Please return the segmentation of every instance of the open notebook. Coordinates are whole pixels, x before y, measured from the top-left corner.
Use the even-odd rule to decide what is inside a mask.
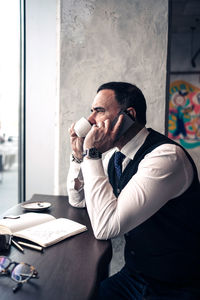
[[[72,220],[64,218],[59,218],[57,219],[50,214],[46,214],[30,212],[20,215],[18,219],[0,219],[0,234],[10,234],[14,236],[19,238],[23,238],[38,244],[43,247],[47,247],[52,245],[71,236],[75,235],[87,230],[86,226]]]

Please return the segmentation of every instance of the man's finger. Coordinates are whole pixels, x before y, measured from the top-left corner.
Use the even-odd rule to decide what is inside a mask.
[[[111,123],[109,119],[107,119],[104,121],[105,127],[105,129],[108,130],[110,129],[110,125]]]
[[[104,122],[101,122],[101,121],[97,123],[97,127],[100,127],[98,128],[103,127],[104,127]]]
[[[76,136],[76,134],[74,130],[75,123],[72,123],[71,127],[68,129],[69,134],[72,136]]]
[[[124,115],[122,114],[120,114],[116,123],[113,128],[113,131],[119,130],[119,129],[121,126],[123,121]]]
[[[122,125],[123,120],[124,116],[123,114],[120,114],[118,119],[112,130],[112,135],[114,139],[115,139],[115,138],[117,135]]]

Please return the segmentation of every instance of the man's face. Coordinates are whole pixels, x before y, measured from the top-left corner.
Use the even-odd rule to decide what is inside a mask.
[[[105,89],[106,90],[101,90],[95,97],[92,105],[91,112],[90,117],[89,115],[88,121],[92,124],[97,124],[97,123],[102,121],[102,122],[108,119],[112,122],[116,117],[120,111],[120,107],[118,103],[115,99],[115,94],[113,90]]]

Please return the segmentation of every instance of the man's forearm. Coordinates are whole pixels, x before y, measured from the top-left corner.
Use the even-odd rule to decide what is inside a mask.
[[[67,179],[67,190],[69,199],[69,203],[73,206],[78,207],[85,207],[84,191],[83,186],[84,184],[81,171],[81,167],[80,164],[71,161]]]
[[[96,160],[90,159],[85,158],[82,167],[83,174],[85,185],[85,196],[87,209],[90,219],[94,234],[97,239],[107,239],[118,235],[120,230],[119,221],[116,208],[117,200],[113,193],[112,187],[109,182],[106,174],[105,173],[101,159]]]

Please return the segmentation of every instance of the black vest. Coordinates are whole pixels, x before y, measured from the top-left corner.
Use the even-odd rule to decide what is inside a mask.
[[[140,162],[144,156],[160,145],[166,143],[175,144],[181,147],[185,152],[193,167],[194,173],[194,178],[189,188],[180,196],[169,201],[151,217],[125,235],[126,244],[125,247],[125,260],[126,266],[133,274],[137,272],[145,278],[168,282],[184,283],[196,279],[200,279],[200,187],[196,167],[190,155],[178,144],[161,134],[149,128],[150,133],[141,147],[137,152],[133,159],[127,166],[122,175],[118,184],[116,178],[114,167],[114,156],[111,157],[108,167],[109,180],[113,188],[115,195],[118,196],[120,192],[137,171]]]

